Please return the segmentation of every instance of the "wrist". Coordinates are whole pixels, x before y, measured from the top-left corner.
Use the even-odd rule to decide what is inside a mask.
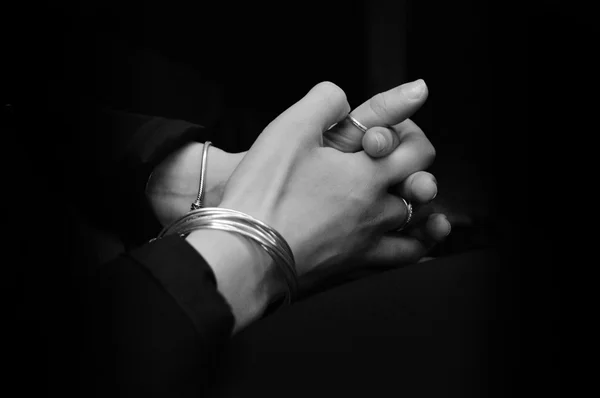
[[[236,322],[234,333],[238,331],[262,316],[269,304],[276,297],[285,291],[285,284],[274,262],[267,252],[257,244],[237,234],[218,230],[201,229],[191,233],[186,239],[203,257],[213,270],[217,281],[217,287],[231,307]]]
[[[170,155],[153,170],[146,187],[146,195],[159,221],[163,226],[168,224],[190,210],[190,205],[195,201],[199,186],[201,161],[204,144],[193,142],[187,144]],[[211,207],[216,206],[220,203],[225,186],[229,178],[243,157],[243,154],[230,154],[212,145],[208,151],[206,181],[205,206]]]

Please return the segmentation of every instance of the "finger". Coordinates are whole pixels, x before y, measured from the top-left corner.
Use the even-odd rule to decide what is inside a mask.
[[[424,221],[412,226],[408,233],[412,237],[417,239],[424,243],[425,246],[430,247],[445,240],[451,232],[451,224],[445,215],[440,213],[433,213]]]
[[[429,140],[418,126],[409,119],[393,127],[398,133],[400,144],[391,154],[384,158],[378,158],[376,167],[379,169],[378,175],[382,178],[384,183],[389,187],[400,183],[411,174],[425,169],[431,165],[435,158],[435,149]],[[360,152],[355,155],[366,157],[369,155]]]
[[[381,216],[377,219],[379,230],[383,232],[394,231],[405,225],[409,215],[409,210],[403,200],[396,195],[386,194],[382,200],[383,211],[381,212]]]
[[[420,79],[413,82],[407,83],[376,95],[353,110],[350,114],[367,128],[378,126],[392,126],[400,123],[416,112],[424,103],[429,92],[424,80]],[[345,119],[327,131],[324,135],[324,140],[327,145],[344,152],[357,152],[362,150],[362,138],[365,133]]]
[[[425,101],[428,93],[427,87],[425,83],[422,79],[421,79],[399,86],[385,92],[379,93],[358,107],[352,112],[352,116],[358,120],[368,128],[379,125],[395,125],[406,119],[416,112]]]
[[[290,140],[295,142],[316,143],[322,146],[323,133],[328,127],[344,118],[350,110],[344,91],[336,85],[330,82],[322,82],[313,87],[302,99],[293,105],[280,115],[272,124],[274,128],[268,129],[279,133],[282,139]]]
[[[365,152],[370,156],[375,158],[387,156],[396,149],[400,142],[400,139],[395,131],[386,127],[372,127],[364,135],[362,139],[362,146]]]
[[[428,249],[423,243],[414,237],[405,236],[383,235],[377,244],[365,253],[365,258],[366,262],[376,265],[383,266],[397,265],[398,266],[415,263],[427,253]]]
[[[426,204],[434,200],[438,193],[437,181],[432,174],[424,171],[419,171],[410,175],[398,185],[391,188],[390,192],[404,198],[415,205]]]
[[[451,230],[451,226],[445,215],[437,213],[430,215],[426,221],[417,226],[412,227],[409,236],[404,236],[391,233],[383,236],[374,248],[371,249],[365,254],[366,260],[378,265],[403,265],[415,263],[419,261],[437,244],[445,240]]]

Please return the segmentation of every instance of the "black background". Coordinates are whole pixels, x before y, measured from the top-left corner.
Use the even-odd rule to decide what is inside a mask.
[[[63,331],[61,326],[69,317],[63,307],[70,295],[61,288],[71,276],[60,268],[61,258],[69,258],[68,224],[63,220],[71,202],[86,200],[82,197],[64,197],[62,188],[79,182],[64,180],[63,169],[72,166],[73,139],[53,123],[53,109],[67,109],[82,96],[130,111],[184,119],[234,130],[229,119],[248,128],[234,140],[223,140],[221,146],[230,151],[247,149],[262,127],[319,81],[331,80],[344,89],[353,107],[379,91],[369,72],[368,24],[363,20],[368,4],[361,2],[263,5],[212,4],[171,1],[167,4],[113,1],[100,4],[63,4],[19,6],[4,13],[4,64],[8,66],[2,87],[5,178],[8,218],[25,227],[9,250],[17,252],[16,272],[19,281],[9,293],[8,307],[19,312],[15,341],[20,343],[15,368],[19,374],[47,376],[44,365],[36,361],[47,340],[58,339],[67,343],[77,330]],[[424,77],[431,92],[426,105],[414,118],[435,145],[439,156],[431,171],[439,177],[441,191],[461,187],[457,194],[479,206],[493,226],[493,243],[506,250],[521,317],[522,334],[514,344],[523,344],[523,362],[506,365],[525,380],[556,371],[550,360],[559,346],[550,326],[538,335],[536,326],[541,318],[553,325],[559,321],[557,293],[552,288],[552,268],[541,220],[542,206],[537,199],[546,182],[545,165],[539,157],[551,139],[533,117],[531,73],[546,77],[560,61],[538,64],[544,54],[555,51],[562,38],[554,18],[564,22],[573,11],[556,2],[546,2],[544,7],[505,5],[499,2],[429,2],[407,1],[403,8],[405,67],[383,81],[399,83]],[[218,94],[213,98],[184,94],[174,99],[160,81],[145,93],[142,77],[134,85],[135,68],[123,68],[123,60],[137,49],[152,49],[196,72],[198,88],[207,83]],[[533,352],[539,354],[536,373],[523,376]],[[69,368],[68,360],[51,351],[47,358]],[[52,386],[69,384],[56,378],[62,371],[54,369]],[[221,105],[212,113],[199,106],[217,102]],[[543,307],[532,297],[550,292]],[[30,220],[21,215],[36,210],[44,212]],[[553,352],[534,348],[552,341]],[[469,170],[467,175],[451,174],[448,170]],[[390,53],[399,51],[389,39]]]

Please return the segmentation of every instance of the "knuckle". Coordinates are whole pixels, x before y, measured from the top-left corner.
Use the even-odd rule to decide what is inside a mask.
[[[425,167],[431,165],[434,161],[436,157],[437,153],[435,148],[431,142],[424,133],[418,126],[414,125],[410,130],[410,135],[414,137],[416,142],[418,143],[417,148]]]
[[[345,92],[338,86],[334,83],[329,81],[324,81],[317,85],[318,90],[329,100],[335,102],[346,102],[347,98]]]
[[[427,163],[429,164],[433,163],[436,157],[436,150],[434,146],[429,142],[428,141],[428,145],[426,145],[424,157]]]

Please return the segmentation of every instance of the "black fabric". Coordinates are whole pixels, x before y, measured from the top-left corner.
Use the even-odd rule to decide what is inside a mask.
[[[219,295],[213,295],[209,301],[210,305],[206,306],[207,285],[217,286],[214,272],[203,259],[198,266],[198,252],[177,235],[156,240],[135,250],[131,251],[130,256],[145,267],[161,284],[172,296],[190,319],[199,334],[206,333],[206,319],[212,320],[222,318],[228,319],[214,323],[223,326],[215,329],[213,333],[206,339],[209,341],[217,341],[231,332],[233,326],[232,321],[232,316],[222,309],[229,304]],[[220,303],[213,303],[220,300]]]
[[[221,359],[217,381],[211,393],[215,397],[259,396],[268,397],[344,396],[472,397],[518,396],[518,386],[515,376],[518,347],[518,319],[513,261],[495,251],[467,253],[382,273],[320,293],[252,325],[233,338]]]
[[[513,367],[519,358],[517,291],[509,258],[495,251],[466,253],[383,273],[337,287],[313,296],[260,320],[229,340],[233,319],[227,304],[217,292],[211,270],[196,252],[180,237],[168,237],[145,246],[103,267],[90,293],[93,299],[91,328],[93,336],[86,359],[95,364],[94,383],[86,382],[86,396],[200,396],[223,397],[250,396],[334,396],[387,396],[391,394],[415,397],[455,397],[516,396],[518,386]]]
[[[233,317],[227,303],[217,291],[213,272],[199,254],[181,238],[174,236],[156,241],[103,266],[88,289],[89,305],[87,309],[88,327],[86,331],[89,337],[81,378],[87,381],[82,392],[87,396],[196,396],[214,371],[216,356],[228,340],[233,328]]]

